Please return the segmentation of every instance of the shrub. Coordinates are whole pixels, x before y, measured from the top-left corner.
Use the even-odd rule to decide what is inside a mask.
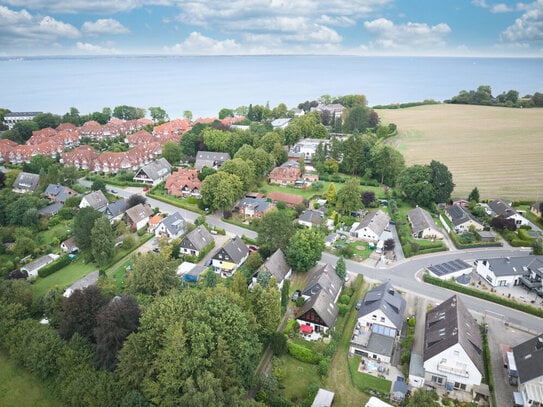
[[[347,312],[349,307],[347,306],[349,305],[342,304],[338,304],[339,315],[343,316],[346,315]]]
[[[316,364],[322,360],[322,356],[316,353],[309,349],[297,344],[293,342],[289,342],[287,346],[288,346],[288,350],[289,354],[299,361],[307,363]]]
[[[324,378],[325,377],[329,374],[328,373],[330,365],[330,358],[326,357],[327,358],[323,358],[318,364],[318,366],[317,370],[320,376]]]
[[[339,303],[342,304],[348,305],[350,301],[350,299],[349,295],[343,294],[345,295],[341,295],[339,299]]]
[[[70,264],[71,260],[68,255],[65,255],[51,263],[43,267],[39,270],[38,271],[38,276],[42,278],[46,277],[63,268],[69,264]]]
[[[187,199],[187,203],[190,204],[197,205],[199,200],[197,198],[193,197],[188,197]]]
[[[141,237],[142,236],[146,233],[146,227],[143,227],[137,230],[137,235]]]

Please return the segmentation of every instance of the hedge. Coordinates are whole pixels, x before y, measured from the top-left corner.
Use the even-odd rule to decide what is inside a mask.
[[[319,363],[322,359],[322,355],[318,354],[311,350],[293,342],[289,342],[287,345],[289,354],[299,361],[307,363],[315,364]]]
[[[483,248],[484,247],[502,247],[502,243],[498,242],[481,242],[465,244],[460,243],[457,234],[452,231],[449,234],[449,235],[454,244],[457,249]]]
[[[200,252],[198,256],[198,261],[202,260],[206,254],[208,254],[215,246],[215,242],[214,240],[211,242],[203,248]]]
[[[425,282],[431,284],[476,297],[521,311],[543,318],[543,310],[530,305],[516,302],[493,294],[488,292],[482,291],[469,287],[460,285],[450,281],[444,280],[431,276],[426,272],[423,277]]]
[[[46,277],[63,268],[69,264],[70,264],[71,260],[68,255],[65,255],[51,263],[45,266],[38,270],[38,276],[42,278]]]

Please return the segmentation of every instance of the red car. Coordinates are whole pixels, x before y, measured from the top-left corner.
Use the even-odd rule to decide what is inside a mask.
[[[254,251],[258,251],[259,247],[254,245],[249,245],[248,247],[249,251],[254,252]]]

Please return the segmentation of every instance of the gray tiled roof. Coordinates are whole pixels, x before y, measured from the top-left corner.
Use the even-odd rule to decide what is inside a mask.
[[[163,219],[161,223],[164,224],[170,235],[177,236],[185,229],[186,223],[180,212],[176,212]]]
[[[133,223],[137,223],[146,218],[147,218],[153,214],[153,210],[148,206],[147,206],[140,203],[130,208],[125,212],[128,217]]]
[[[487,204],[490,208],[496,215],[501,216],[507,218],[517,213],[517,211],[512,208],[507,202],[501,199],[497,199]]]
[[[381,235],[381,234],[390,222],[390,217],[383,212],[383,211],[379,210],[366,215],[360,223],[356,230],[359,230],[367,227],[373,231],[377,235]]]
[[[318,265],[311,270],[311,276],[302,293],[302,295],[311,297],[312,296],[323,290],[326,291],[333,301],[337,296],[342,287],[342,282],[340,277],[336,273],[334,267],[327,263],[323,265]]]
[[[527,274],[530,270],[543,270],[543,256],[525,256],[521,257],[507,257],[488,259],[480,259],[476,262],[487,261],[489,264],[490,269],[496,277],[503,276],[511,276]]]
[[[105,208],[105,213],[110,219],[118,216],[124,213],[127,209],[128,205],[125,199],[123,199],[125,198],[118,200],[107,205],[106,210]]]
[[[320,225],[325,215],[321,212],[316,210],[305,210],[299,217],[299,221],[302,221],[310,223],[314,225]]]
[[[452,222],[453,226],[457,226],[465,223],[470,220],[476,223],[481,224],[474,217],[463,208],[458,205],[452,205],[445,208],[445,210],[450,217]]]
[[[267,210],[272,204],[271,202],[268,202],[268,200],[264,198],[254,197],[244,197],[239,203],[239,207],[253,206],[254,210],[258,212],[263,212]]]
[[[333,298],[325,291],[322,290],[305,302],[302,308],[298,314],[297,318],[301,317],[313,308],[316,314],[320,317],[328,328],[333,327],[337,318],[338,314],[338,309],[335,303]]]
[[[264,263],[261,267],[261,270],[267,270],[270,274],[276,278],[277,283],[281,283],[290,270],[290,266],[288,264],[285,256],[281,249],[277,249]]]
[[[370,314],[379,309],[388,317],[398,330],[402,330],[403,318],[406,306],[406,302],[399,292],[393,288],[390,282],[387,282],[378,286],[367,292],[363,300],[363,304],[359,310],[357,318]]]
[[[538,377],[543,377],[543,334],[536,336],[518,345],[513,348],[513,353],[519,376],[520,383],[524,383]]]
[[[229,154],[224,152],[199,151],[198,150],[194,166],[197,169],[201,170],[204,166],[209,168],[218,167],[231,158]]]
[[[429,213],[423,209],[419,207],[413,209],[408,212],[408,217],[411,224],[413,233],[418,233],[428,228],[437,229],[437,227],[434,221]]]
[[[439,354],[454,345],[459,343],[462,347],[481,374],[484,374],[484,369],[482,355],[482,343],[481,334],[477,323],[458,296],[454,295],[428,312],[426,316],[423,358],[425,361]]]
[[[147,176],[147,177],[155,181],[165,177],[165,176],[170,174],[171,170],[171,166],[169,162],[164,158],[159,159],[154,161],[150,163],[143,166],[137,173],[144,172]]]
[[[249,254],[249,249],[245,244],[240,237],[236,236],[226,243],[227,244],[220,249],[213,257],[214,259],[219,252],[224,251],[235,263],[239,263],[243,258]]]
[[[53,215],[57,213],[64,205],[61,203],[56,202],[45,207],[39,209],[38,212],[39,215]]]
[[[101,190],[97,190],[90,193],[83,197],[89,204],[93,209],[99,210],[103,208],[107,206],[108,202],[105,196]]]
[[[18,173],[19,174],[14,182],[13,187],[19,189],[25,189],[34,192],[37,187],[39,183],[39,175],[25,172]]]
[[[212,235],[209,232],[204,226],[200,225],[185,236],[180,245],[184,248],[193,249],[199,251],[203,249],[214,240]]]

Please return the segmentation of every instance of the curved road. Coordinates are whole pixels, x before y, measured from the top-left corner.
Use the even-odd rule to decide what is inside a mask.
[[[445,300],[455,293],[459,295],[466,306],[481,317],[490,317],[499,318],[508,323],[522,329],[535,333],[540,333],[543,329],[543,320],[535,316],[477,298],[457,293],[453,291],[422,282],[416,275],[421,270],[428,266],[456,259],[471,261],[482,258],[529,256],[529,251],[521,249],[492,248],[494,249],[480,249],[458,250],[451,252],[439,252],[398,261],[389,266],[382,268],[369,267],[347,259],[346,264],[349,272],[363,275],[369,279],[383,281],[389,280],[397,287],[427,298],[431,301],[438,303]],[[231,224],[222,221],[219,216],[213,214],[205,216],[208,224],[224,229],[229,233],[241,236],[244,235],[253,239],[257,237],[256,232]],[[196,213],[147,197],[148,203],[153,207],[157,207],[162,211],[171,213],[179,210],[185,218],[192,222],[200,215]],[[108,190],[115,189],[117,195],[127,198],[134,193],[142,193],[142,188],[129,188],[125,190],[112,186],[108,186]],[[324,252],[320,261],[336,264],[337,256]],[[90,182],[80,180],[80,183],[86,186],[90,186]]]

